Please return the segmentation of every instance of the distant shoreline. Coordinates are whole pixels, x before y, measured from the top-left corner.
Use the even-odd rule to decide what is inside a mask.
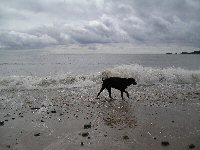
[[[200,54],[200,49],[199,51],[187,52],[182,52],[179,54]],[[169,52],[165,54],[169,54],[167,55],[172,54],[174,54]],[[176,54],[178,53],[173,53]]]

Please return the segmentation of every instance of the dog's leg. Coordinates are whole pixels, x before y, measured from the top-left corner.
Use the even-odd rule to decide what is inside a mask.
[[[123,91],[121,91],[121,93],[122,101],[124,99],[123,96]]]
[[[103,85],[101,89],[100,90],[100,91],[97,96],[97,98],[100,94],[105,88]]]
[[[111,87],[109,88],[105,88],[107,89],[109,93],[109,97],[112,99],[113,99],[111,95]]]
[[[129,98],[129,94],[126,90],[125,93],[126,93],[128,98]]]

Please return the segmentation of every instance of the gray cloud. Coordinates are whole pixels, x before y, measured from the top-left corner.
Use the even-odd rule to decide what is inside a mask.
[[[187,46],[200,47],[200,17],[197,12],[200,12],[200,1],[196,0],[167,0],[169,1],[152,0],[148,1],[144,0],[126,0],[122,1],[118,0],[85,0],[81,1],[65,0],[46,0],[42,1],[38,0],[31,1],[23,0],[19,0],[11,1],[3,0],[0,4],[0,47],[15,48],[39,48],[54,45],[65,45],[73,43],[79,43],[83,44],[92,43],[125,43],[148,44],[173,44]]]
[[[37,36],[38,35],[34,35],[26,33],[11,31],[7,32],[1,33],[0,40],[3,46],[3,44],[9,48],[22,48],[20,49],[27,48],[37,48],[44,47],[48,45],[54,45],[59,43],[55,40],[55,39],[51,37],[46,34],[42,34]]]

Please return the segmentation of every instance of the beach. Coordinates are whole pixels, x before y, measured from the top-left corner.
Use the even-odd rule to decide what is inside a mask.
[[[155,85],[151,86],[133,86],[129,88],[130,98],[121,99],[120,94],[117,90],[113,90],[114,100],[109,99],[107,91],[103,92],[99,99],[95,98],[101,84],[95,87],[75,88],[68,88],[46,89],[40,90],[36,89],[28,90],[1,90],[1,97],[1,101],[6,101],[3,96],[20,100],[24,100],[22,105],[16,105],[8,101],[1,106],[1,119],[4,123],[0,125],[1,139],[0,146],[2,150],[7,149],[28,149],[63,150],[68,149],[72,150],[81,149],[135,149],[139,150],[150,149],[174,149],[178,150],[187,149],[199,149],[200,125],[200,95],[199,88],[186,85],[175,86],[170,85],[160,86]],[[167,91],[165,86],[170,86]]]

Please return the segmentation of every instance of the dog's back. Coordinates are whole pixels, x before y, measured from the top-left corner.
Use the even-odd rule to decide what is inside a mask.
[[[115,77],[112,77],[108,78],[104,80],[103,81],[103,86],[110,88],[111,87],[116,89],[123,90],[127,88],[127,86],[131,85],[133,83],[131,81],[126,78]]]

